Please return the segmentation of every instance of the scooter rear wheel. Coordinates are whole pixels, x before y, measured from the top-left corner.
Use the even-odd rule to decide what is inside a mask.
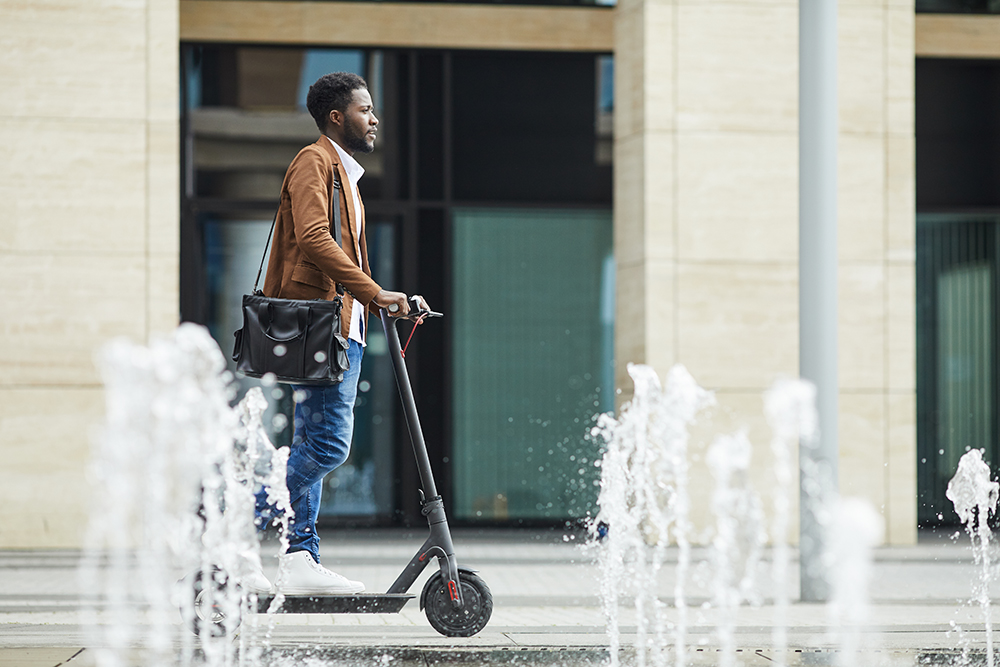
[[[489,588],[482,579],[473,573],[461,571],[459,575],[463,604],[460,608],[453,607],[446,581],[439,570],[425,583],[423,598],[425,602],[425,613],[432,627],[441,634],[451,637],[470,637],[481,631],[488,623],[492,615],[493,605],[492,595]]]
[[[219,637],[235,632],[241,624],[241,616],[239,608],[235,610],[234,618],[229,618],[223,609],[222,599],[227,592],[228,577],[221,569],[212,569],[207,586],[203,572],[197,571],[184,579],[192,589],[193,608],[186,614],[182,607],[181,611],[182,617],[187,617],[191,631],[198,636],[205,634],[214,637]],[[213,604],[208,604],[209,597],[213,597]],[[208,594],[211,587],[211,596]]]

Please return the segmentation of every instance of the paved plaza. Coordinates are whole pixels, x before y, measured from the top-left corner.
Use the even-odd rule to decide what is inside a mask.
[[[455,531],[459,562],[478,571],[493,591],[495,609],[489,625],[472,639],[444,638],[431,628],[414,599],[397,615],[277,615],[263,662],[272,665],[319,665],[546,664],[605,664],[608,660],[608,638],[598,596],[599,574],[592,554],[578,545],[581,535],[556,531]],[[853,665],[944,664],[965,644],[979,658],[986,645],[982,611],[969,602],[977,572],[966,537],[924,536],[918,546],[876,550],[870,624],[861,639],[862,651]],[[94,649],[81,624],[86,605],[77,575],[78,551],[0,551],[0,667],[83,667],[95,664]],[[389,530],[323,534],[324,563],[349,577],[366,582],[369,591],[385,590],[424,538],[420,532]],[[710,607],[711,573],[707,551],[695,548],[687,592],[687,665],[716,665],[721,661],[718,611]],[[788,611],[788,665],[837,664],[838,639],[832,634],[826,605],[794,603]],[[762,603],[757,608],[741,607],[734,620],[738,662],[745,665],[773,665],[772,634],[776,616],[765,561],[761,568]],[[634,663],[638,623],[634,612],[627,604],[621,608],[622,662]],[[677,553],[672,551],[658,591],[672,605]],[[276,569],[273,545],[265,544],[265,570]],[[789,577],[794,599],[797,595],[797,572],[794,562]],[[410,591],[418,595],[428,571]],[[677,622],[677,611],[670,609],[670,618]],[[1000,586],[990,593],[1000,599]]]

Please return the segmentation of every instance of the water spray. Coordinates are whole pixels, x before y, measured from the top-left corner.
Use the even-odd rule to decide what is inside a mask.
[[[951,501],[971,540],[976,564],[980,567],[980,578],[974,589],[974,596],[980,604],[983,613],[987,647],[987,667],[994,667],[991,609],[989,586],[991,575],[989,545],[992,535],[988,522],[988,517],[995,512],[1000,494],[1000,484],[991,480],[991,468],[982,460],[982,451],[973,448],[961,457],[956,473],[947,486],[946,497]]]

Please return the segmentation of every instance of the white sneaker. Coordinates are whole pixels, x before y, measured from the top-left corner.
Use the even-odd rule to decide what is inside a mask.
[[[253,563],[251,566],[251,572],[240,581],[240,585],[248,591],[261,595],[268,595],[272,593],[273,588],[271,583],[265,575],[259,563]]]
[[[299,551],[281,556],[282,566],[285,570],[285,580],[281,587],[282,592],[287,595],[326,595],[335,594],[348,595],[362,592],[366,588],[362,582],[349,580],[341,575],[330,571],[316,562],[308,551]]]

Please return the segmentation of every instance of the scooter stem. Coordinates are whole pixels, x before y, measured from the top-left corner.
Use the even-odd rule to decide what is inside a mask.
[[[459,609],[463,606],[463,595],[460,583],[458,567],[443,501],[437,492],[407,371],[401,352],[399,337],[395,324],[397,319],[390,316],[387,310],[382,308],[380,314],[404,411],[421,483],[421,512],[428,521],[430,534],[424,544],[389,589],[390,594],[405,593],[432,557],[438,558],[442,576],[448,582],[454,608]]]
[[[414,399],[404,360],[401,354],[401,346],[395,323],[397,319],[390,316],[386,309],[380,308],[380,314],[387,341],[394,372],[417,465],[424,497],[429,500],[438,496]]]

